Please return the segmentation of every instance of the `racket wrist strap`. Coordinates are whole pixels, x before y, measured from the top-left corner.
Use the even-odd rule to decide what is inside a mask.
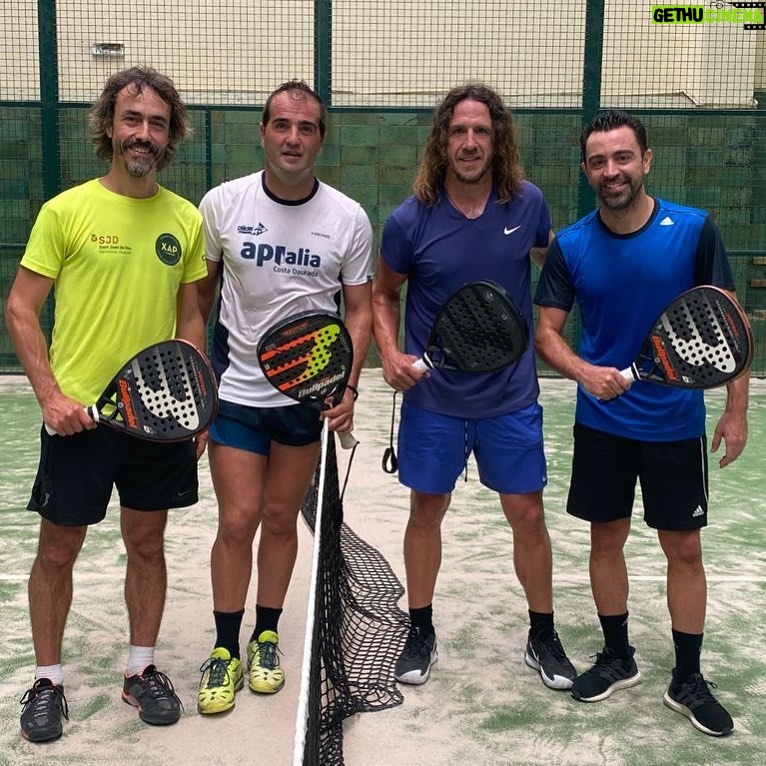
[[[352,391],[353,396],[353,400],[355,401],[357,400],[359,396],[359,392],[357,387],[353,385],[347,383],[346,388]]]

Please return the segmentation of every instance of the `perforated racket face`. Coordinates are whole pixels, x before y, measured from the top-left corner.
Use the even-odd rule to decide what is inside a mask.
[[[447,300],[435,323],[427,352],[433,367],[459,370],[465,372],[489,372],[501,369],[517,361],[527,349],[529,341],[528,326],[523,316],[502,287],[490,282],[477,282],[463,286]]]
[[[129,361],[113,380],[108,390],[96,405],[101,422],[140,437],[156,441],[180,441],[190,438],[207,428],[214,417],[217,409],[217,395],[215,381],[209,364],[191,344],[177,340],[170,340],[146,348]]]
[[[327,398],[343,391],[350,375],[353,361],[353,348],[351,339],[345,326],[336,315],[319,312],[310,312],[289,319],[271,328],[259,344],[258,357],[261,368],[268,381],[279,391],[292,399],[323,409]]]
[[[722,385],[737,376],[750,364],[752,353],[752,338],[747,320],[740,308],[723,290],[709,286],[701,286],[686,292],[673,301],[658,319],[644,343],[636,365],[641,378],[679,387],[704,389]]]

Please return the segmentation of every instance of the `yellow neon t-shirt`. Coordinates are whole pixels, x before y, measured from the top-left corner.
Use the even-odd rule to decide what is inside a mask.
[[[113,376],[130,357],[149,344],[174,337],[176,322],[176,302],[179,285],[203,279],[206,275],[200,214],[193,204],[161,186],[152,198],[138,199],[111,193],[96,179],[59,194],[44,205],[33,227],[21,265],[32,271],[55,280],[55,311],[50,353],[51,366],[62,392],[85,405],[92,404]]]

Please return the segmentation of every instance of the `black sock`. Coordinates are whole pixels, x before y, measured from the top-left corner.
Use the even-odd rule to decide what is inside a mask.
[[[427,632],[434,632],[434,629],[432,619],[432,612],[433,614],[432,603],[424,607],[415,609],[410,608],[409,612],[412,628],[417,627],[422,628]]]
[[[676,668],[675,679],[677,683],[682,683],[695,673],[700,673],[700,658],[703,639],[703,634],[690,634],[678,631],[673,628],[672,633],[675,648]]]
[[[240,659],[239,636],[244,609],[234,613],[214,611],[213,614],[217,633],[215,647],[222,647],[228,650],[232,658]]]
[[[608,615],[610,616],[599,615],[599,617],[605,641],[605,646],[613,650],[617,656],[626,659],[630,657],[630,646],[628,638],[628,612],[621,615]]]
[[[530,638],[537,639],[544,638],[552,634],[554,630],[554,617],[553,612],[549,613],[540,613],[529,610],[530,628]]]
[[[250,641],[256,641],[263,631],[269,630],[278,633],[278,622],[283,610],[280,608],[273,608],[256,605],[256,624],[252,635]]]

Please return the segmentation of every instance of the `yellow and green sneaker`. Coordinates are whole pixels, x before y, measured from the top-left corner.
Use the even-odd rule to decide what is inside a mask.
[[[224,712],[234,707],[235,701],[235,692],[242,689],[244,682],[243,668],[240,659],[232,658],[229,651],[222,647],[216,647],[210,656],[200,668],[202,674],[198,694],[198,711],[203,714],[214,714]]]
[[[279,660],[278,635],[273,631],[268,630],[262,632],[256,641],[252,641],[248,644],[247,651],[249,670],[249,687],[253,692],[268,694],[278,692],[283,686],[285,682],[285,675]]]

